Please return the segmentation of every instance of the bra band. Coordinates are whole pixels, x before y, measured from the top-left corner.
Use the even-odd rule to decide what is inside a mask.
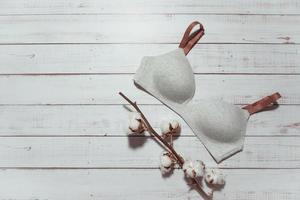
[[[185,51],[184,52],[186,56],[193,47],[200,39],[204,34],[204,28],[202,24],[197,21],[195,21],[191,23],[186,30],[182,39],[180,43],[179,48],[181,48]],[[192,34],[191,32],[194,27],[198,25],[200,25],[199,29],[195,31]]]
[[[250,115],[258,112],[261,111],[266,108],[274,104],[281,96],[278,92],[266,97],[265,97],[258,101],[252,104],[248,105],[242,108],[248,111]]]

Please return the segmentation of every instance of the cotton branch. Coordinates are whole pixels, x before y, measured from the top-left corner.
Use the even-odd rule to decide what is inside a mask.
[[[119,95],[123,97],[130,105],[132,105],[137,112],[140,113],[142,119],[144,124],[145,124],[147,130],[158,142],[164,146],[167,151],[171,153],[182,170],[185,161],[184,160],[175,150],[172,145],[171,145],[155,131],[146,118],[143,113],[138,106],[136,102],[133,102],[126,96],[121,92],[119,92]],[[212,192],[206,192],[201,185],[201,184],[197,178],[192,178],[192,179],[196,184],[199,190],[200,189],[207,197],[211,197],[212,196]]]

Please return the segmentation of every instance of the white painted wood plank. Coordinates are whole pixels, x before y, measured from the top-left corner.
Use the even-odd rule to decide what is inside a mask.
[[[149,200],[158,199],[162,200],[203,199],[197,192],[193,190],[189,191],[189,187],[183,179],[182,171],[176,170],[172,176],[167,178],[162,178],[158,170],[134,169],[132,170],[122,169],[120,170],[4,170],[0,171],[0,185],[1,189],[0,198],[3,199],[26,200],[39,199],[64,200],[84,200],[88,199],[93,200],[99,199],[112,200],[120,199],[127,200],[136,200],[140,199]],[[227,174],[227,185],[221,190],[214,193],[214,200],[264,200],[269,199],[292,200],[298,200],[300,196],[299,184],[300,180],[300,170],[283,170],[226,170],[223,172]]]
[[[159,164],[159,156],[163,149],[154,141],[149,137],[58,137],[2,137],[0,141],[0,168],[7,168],[26,167],[35,168],[47,168],[51,167],[60,168],[143,168],[158,168]],[[244,150],[219,164],[220,167],[231,168],[300,168],[300,163],[299,159],[300,153],[300,137],[247,137],[245,140]],[[199,159],[204,161],[207,166],[216,166],[215,162],[201,143],[196,137],[181,137],[174,141],[174,148],[186,158]]]
[[[32,75],[10,75],[0,76],[0,89],[1,93],[0,104],[122,104],[126,102],[117,94],[120,90],[141,104],[160,103],[155,99],[146,93],[135,88],[132,80],[133,75],[71,75],[67,76],[59,75]],[[202,98],[222,98],[227,101],[238,104],[242,104],[251,103],[265,96],[277,91],[281,92],[283,96],[278,102],[282,104],[300,104],[300,93],[299,88],[300,76],[296,75],[261,75],[257,76],[251,75],[196,75],[196,84],[197,90],[194,98],[196,101]]]
[[[172,44],[92,44],[82,45],[0,45],[0,74],[38,74],[42,73],[46,74],[53,73],[134,73],[139,65],[143,56],[148,55],[158,55],[175,49],[178,45]],[[190,53],[188,57],[195,73],[292,73],[300,73],[300,45],[284,45],[280,44],[276,45],[248,44],[198,44]],[[115,59],[123,54],[120,59]]]
[[[83,13],[160,13],[232,13],[255,14],[299,14],[300,4],[295,0],[275,0],[271,1],[263,0],[234,0],[225,2],[221,0],[204,0],[200,1],[194,0],[186,0],[183,2],[179,0],[133,0],[125,2],[121,0],[100,1],[96,0],[67,0],[63,1],[55,0],[46,0],[42,1],[28,0],[20,0],[16,1],[6,0],[2,0],[0,4],[0,14],[60,14]]]
[[[201,41],[205,43],[300,43],[300,26],[291,26],[291,24],[300,24],[300,16],[266,15],[29,15],[21,16],[17,16],[0,16],[0,43],[4,44],[9,43],[179,43],[186,28],[192,21],[197,20],[201,21],[204,25],[206,29],[206,35]],[[122,60],[122,55],[118,58]]]
[[[65,106],[56,105],[54,106],[0,106],[0,136],[63,136],[77,135],[114,136],[124,136],[124,129],[128,122],[128,112],[122,105],[111,105]],[[292,106],[281,105],[275,110],[263,112],[250,117],[246,134],[249,136],[299,136],[300,130],[300,106]],[[190,129],[182,119],[176,114],[163,105],[142,105],[141,108],[154,127],[159,129],[161,121],[165,120],[176,119],[180,121],[182,126],[182,135],[194,135]]]

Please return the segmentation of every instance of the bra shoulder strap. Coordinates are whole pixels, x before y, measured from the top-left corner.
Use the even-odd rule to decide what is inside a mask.
[[[193,47],[200,39],[204,34],[204,29],[203,25],[199,22],[197,21],[195,21],[191,23],[186,30],[180,43],[179,48],[181,48],[185,51],[184,52],[186,56]],[[199,28],[193,32],[192,31],[195,26],[196,26],[199,25]]]
[[[265,109],[275,104],[280,97],[281,99],[281,96],[278,92],[266,97],[265,97],[260,100],[253,103],[242,108],[248,111],[250,115],[256,113]]]

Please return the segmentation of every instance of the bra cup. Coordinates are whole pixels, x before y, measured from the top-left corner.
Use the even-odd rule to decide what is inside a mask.
[[[152,63],[159,68],[158,72],[153,74],[153,79],[155,86],[160,94],[162,96],[170,101],[177,103],[182,103],[186,102],[191,99],[194,95],[195,91],[195,82],[194,75],[189,63],[181,49],[179,49],[166,54],[156,57],[154,62]]]
[[[189,119],[195,119],[193,125],[198,127],[196,128],[202,131],[200,132],[215,143],[233,143],[243,138],[243,134],[246,128],[247,123],[249,115],[246,112],[246,111],[236,106],[223,101],[204,101],[197,105],[190,105],[192,106],[188,109],[192,109],[193,117]]]

